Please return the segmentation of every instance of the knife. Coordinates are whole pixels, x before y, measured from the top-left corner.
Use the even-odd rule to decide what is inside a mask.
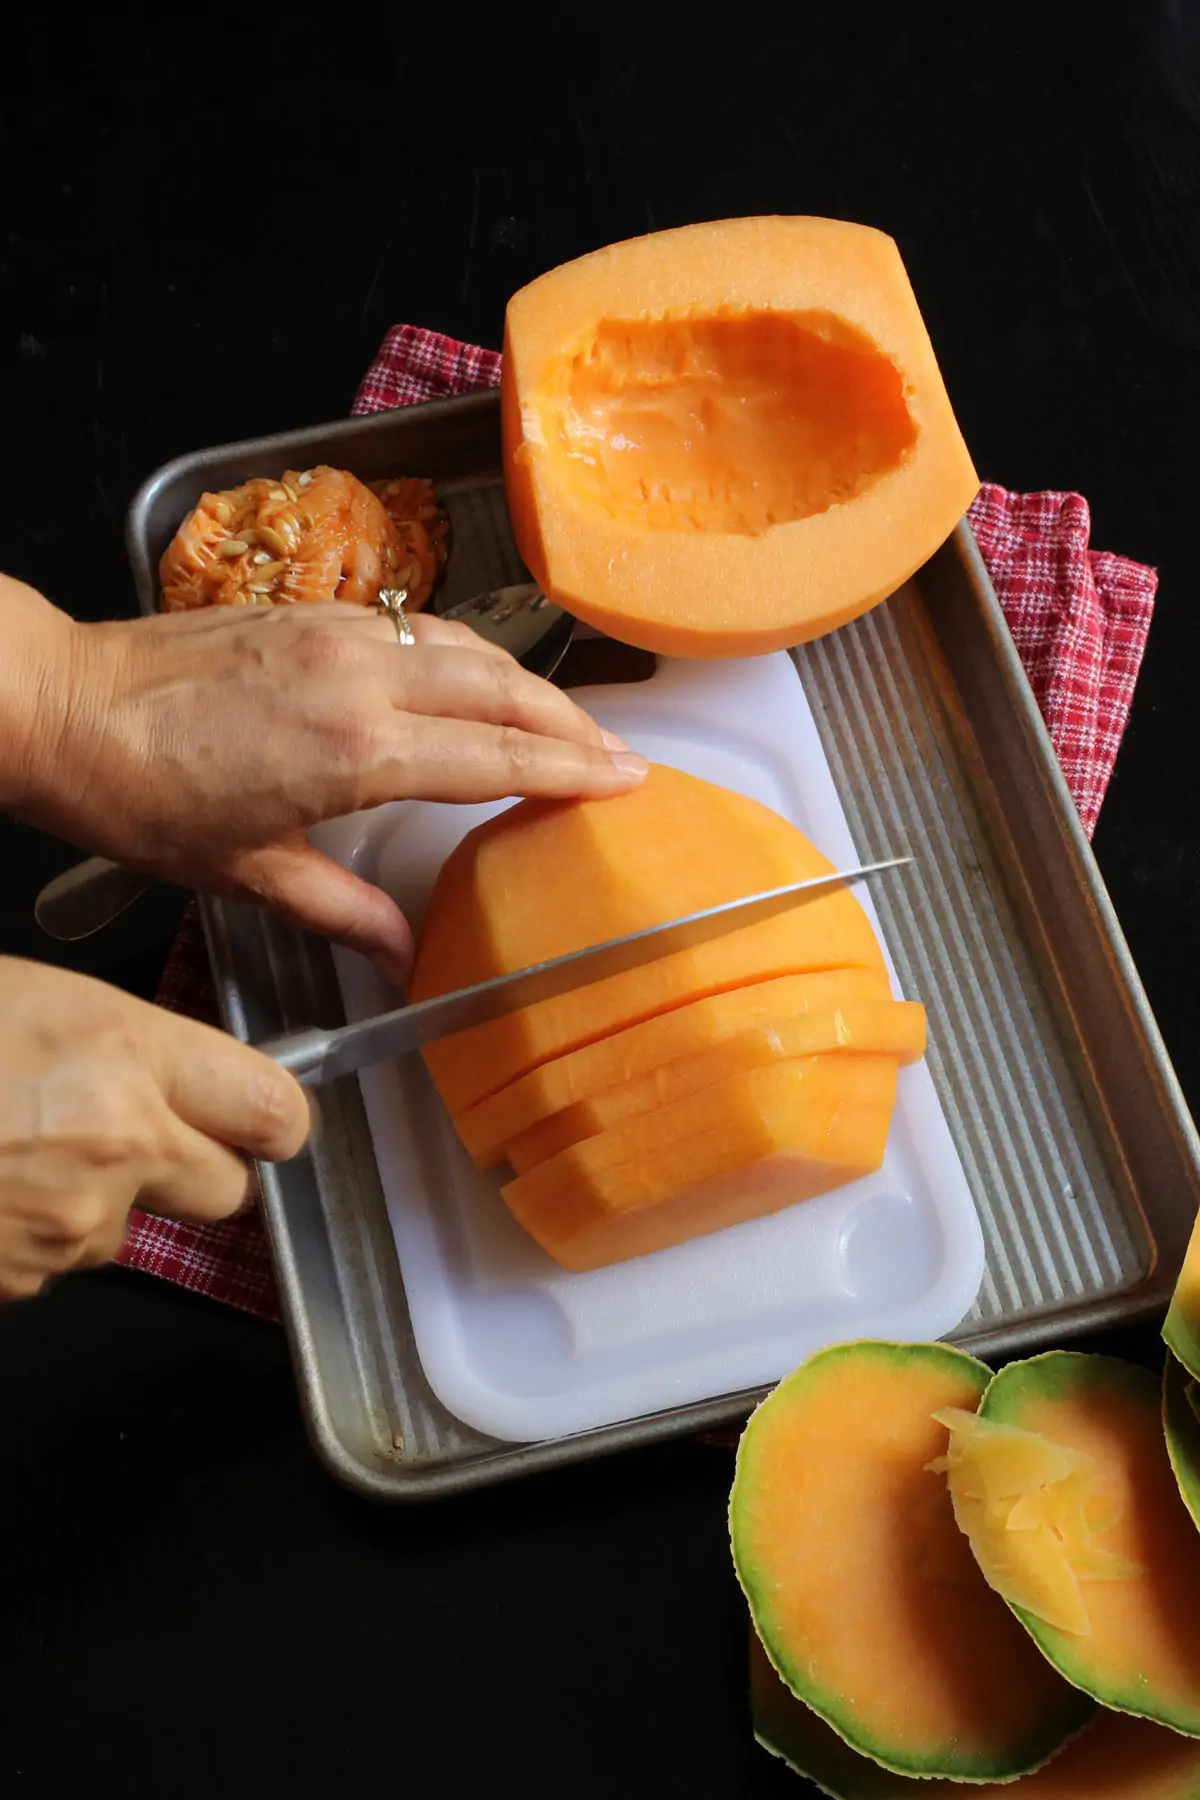
[[[382,1060],[402,1056],[428,1043],[504,1015],[771,919],[816,894],[911,862],[909,857],[900,857],[831,873],[740,898],[656,925],[342,1028],[308,1030],[262,1042],[258,1048],[305,1083],[318,1086]]]

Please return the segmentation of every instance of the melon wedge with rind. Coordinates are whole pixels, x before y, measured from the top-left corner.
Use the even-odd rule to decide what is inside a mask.
[[[1200,1379],[1200,1215],[1194,1225],[1184,1260],[1168,1310],[1162,1336],[1169,1348],[1191,1376]]]
[[[1168,1353],[1164,1368],[1162,1405],[1164,1434],[1170,1461],[1183,1500],[1195,1524],[1200,1528],[1200,1420],[1196,1409],[1200,1399],[1200,1388],[1183,1366],[1172,1354]]]
[[[918,1779],[898,1775],[857,1753],[784,1685],[752,1632],[750,1651],[750,1686],[754,1732],[758,1744],[833,1800],[952,1800],[965,1792],[980,1800],[1162,1800],[1196,1800],[1200,1792],[1200,1743],[1149,1722],[1120,1713],[1102,1712],[1040,1769],[1010,1782],[965,1786],[958,1782]]]
[[[1087,1604],[1091,1635],[1075,1635],[1059,1630],[1018,1605],[1008,1604],[1048,1660],[1068,1681],[1109,1708],[1151,1720],[1200,1739],[1200,1537],[1180,1495],[1164,1439],[1160,1380],[1145,1369],[1109,1356],[1053,1351],[1005,1367],[993,1378],[979,1408],[980,1417],[1037,1432],[1056,1444],[1083,1451],[1096,1464],[1103,1486],[1114,1491],[1117,1522],[1100,1537],[1098,1548],[1142,1567],[1135,1579],[1090,1583]]]
[[[975,1407],[989,1380],[983,1364],[948,1345],[863,1341],[826,1348],[812,1356],[759,1406],[741,1439],[730,1509],[734,1561],[757,1634],[781,1679],[852,1748],[899,1775],[976,1783],[1012,1780],[1045,1762],[1093,1716],[1093,1704],[1056,1676],[983,1580],[955,1523],[944,1482],[925,1467],[946,1445],[946,1433],[931,1416],[940,1406]]]

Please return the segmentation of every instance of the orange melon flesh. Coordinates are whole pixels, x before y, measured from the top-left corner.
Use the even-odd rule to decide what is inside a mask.
[[[945,1431],[931,1416],[942,1407],[975,1408],[989,1381],[986,1368],[947,1345],[867,1343],[838,1345],[811,1357],[756,1410],[740,1443],[730,1508],[733,1555],[758,1638],[786,1686],[859,1752],[899,1774],[1000,1782],[1040,1765],[1092,1716],[1094,1708],[1055,1673],[984,1581],[954,1520],[945,1484],[924,1466],[945,1446]]]
[[[794,826],[758,802],[659,764],[640,789],[605,800],[520,803],[468,833],[445,862],[434,885],[419,937],[408,997],[415,1003],[741,896],[829,872],[832,866]],[[856,896],[843,888],[805,900],[784,915],[441,1039],[422,1050],[435,1084],[452,1115],[466,1110],[542,1062],[695,998],[783,974],[856,965],[884,973],[882,953]]]
[[[1119,1522],[1119,1498],[1099,1485],[1097,1469],[1083,1452],[1057,1444],[1036,1433],[970,1413],[947,1408],[934,1416],[951,1431],[948,1454],[929,1466],[946,1474],[956,1521],[968,1539],[988,1584],[1010,1603],[1067,1633],[1090,1636],[1090,1582],[1131,1579],[1141,1573],[1140,1566],[1098,1547],[1098,1537]]]
[[[607,1089],[543,1119],[507,1142],[504,1154],[516,1173],[522,1173],[577,1141],[600,1134],[624,1118],[657,1110],[741,1071],[789,1059],[827,1053],[893,1055],[904,1065],[924,1055],[926,1013],[918,1003],[891,1003],[798,1017],[748,1029],[716,1046],[679,1059],[628,1082]]]
[[[479,1167],[486,1168],[504,1157],[505,1145],[543,1119],[605,1090],[636,1079],[659,1066],[722,1043],[750,1027],[847,1006],[882,1004],[891,999],[886,973],[864,969],[840,969],[775,978],[736,988],[673,1008],[538,1066],[495,1094],[457,1116],[455,1127]]]
[[[537,580],[566,609],[617,639],[667,655],[706,657],[757,654],[811,639],[855,617],[900,586],[948,536],[979,488],[895,242],[872,228],[816,218],[766,216],[690,226],[607,247],[549,272],[513,296],[507,308],[502,386],[502,429],[506,490],[518,549]]]
[[[873,1171],[882,1161],[895,1098],[896,1064],[892,1057],[812,1057],[748,1071],[649,1114],[632,1115],[600,1135],[575,1144],[506,1185],[502,1195],[518,1222],[564,1267],[581,1271],[647,1254],[788,1206]]]
[[[750,1660],[752,1713],[756,1739],[764,1748],[838,1800],[961,1800],[965,1792],[976,1800],[1196,1800],[1200,1792],[1200,1744],[1149,1722],[1118,1713],[1104,1713],[1071,1740],[1043,1767],[1012,1782],[983,1784],[914,1779],[887,1770],[850,1748],[820,1717],[792,1694],[776,1673],[753,1633]]]
[[[1193,1377],[1200,1379],[1200,1216],[1194,1224],[1185,1258],[1169,1308],[1162,1336],[1173,1353]]]
[[[983,1418],[1023,1428],[1088,1459],[1108,1496],[1113,1526],[1097,1537],[1098,1548],[1141,1568],[1135,1579],[1089,1582],[1086,1593],[1089,1635],[1067,1633],[1018,1608],[1014,1609],[1046,1656],[1070,1680],[1111,1707],[1154,1720],[1200,1738],[1200,1539],[1176,1484],[1163,1435],[1159,1383],[1149,1372],[1110,1357],[1058,1351],[1007,1366],[992,1381],[980,1411]]]

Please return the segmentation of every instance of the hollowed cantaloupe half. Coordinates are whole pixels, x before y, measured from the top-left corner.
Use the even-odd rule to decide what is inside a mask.
[[[1185,1258],[1168,1311],[1163,1331],[1163,1337],[1173,1353],[1194,1378],[1200,1379],[1200,1216],[1194,1224]]]
[[[528,1171],[501,1191],[519,1223],[565,1268],[582,1271],[643,1255],[777,1211],[874,1171],[882,1162],[895,1099],[897,1068],[895,1057],[829,1055],[804,1058],[746,1071],[653,1112],[627,1117],[602,1134],[580,1141]]]
[[[836,1346],[812,1356],[756,1410],[740,1442],[730,1510],[733,1555],[758,1637],[782,1681],[856,1751],[905,1776],[1003,1782],[1042,1764],[1093,1715],[1094,1705],[1057,1675],[985,1582],[956,1526],[945,1484],[925,1467],[945,1446],[945,1431],[931,1415],[947,1405],[971,1410],[986,1389],[990,1372],[973,1359],[944,1345],[865,1343]]]
[[[923,1057],[925,1046],[925,1012],[921,1004],[890,1002],[777,1019],[771,1024],[752,1027],[712,1047],[682,1057],[550,1115],[507,1141],[504,1156],[519,1175],[574,1143],[601,1134],[628,1117],[652,1113],[722,1081],[739,1072],[792,1059],[820,1055],[894,1056],[901,1065]]]
[[[1082,1456],[1100,1500],[1098,1522],[1108,1528],[1092,1532],[1095,1550],[1125,1566],[1125,1578],[1084,1578],[1080,1583],[1086,1615],[1083,1629],[1064,1630],[1009,1599],[1013,1610],[1049,1660],[1074,1684],[1112,1708],[1157,1721],[1192,1736],[1200,1736],[1200,1538],[1179,1493],[1164,1440],[1159,1382],[1148,1371],[1110,1357],[1057,1351],[1007,1366],[991,1382],[979,1410],[982,1420],[1036,1434],[1057,1450]],[[985,1535],[981,1547],[986,1562],[991,1542]]]
[[[408,997],[417,1002],[735,898],[830,872],[831,864],[792,824],[760,803],[672,768],[655,765],[641,788],[609,799],[562,802],[524,801],[469,832],[442,865],[422,921]],[[799,971],[860,967],[884,975],[883,957],[869,922],[853,892],[841,888],[803,901],[776,918],[446,1037],[422,1051],[435,1083],[452,1116],[464,1111],[547,1060],[705,995]]]
[[[973,1784],[965,1789],[961,1782],[920,1780],[895,1774],[856,1752],[783,1684],[756,1638],[752,1634],[750,1665],[751,1706],[756,1739],[763,1747],[836,1800],[961,1800],[964,1791],[980,1800],[1195,1800],[1200,1793],[1200,1743],[1144,1720],[1117,1713],[1103,1713],[1062,1748],[1045,1766],[1012,1782]]]
[[[618,639],[665,654],[711,657],[759,653],[814,638],[861,613],[900,586],[947,537],[978,489],[897,245],[872,228],[822,219],[770,216],[691,226],[617,244],[555,269],[514,295],[507,309],[502,389],[505,480],[517,545],[534,576],[562,606]]]
[[[673,1008],[542,1064],[456,1117],[456,1129],[479,1167],[485,1168],[503,1159],[506,1145],[543,1119],[689,1055],[703,1053],[754,1027],[781,1018],[799,1019],[841,1008],[887,1004],[891,997],[886,973],[876,969],[847,968],[779,977],[728,990]]]

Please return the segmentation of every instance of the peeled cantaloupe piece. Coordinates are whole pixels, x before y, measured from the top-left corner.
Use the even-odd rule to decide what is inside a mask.
[[[438,874],[421,927],[409,992],[412,1002],[426,999],[729,900],[828,872],[832,866],[792,824],[756,801],[658,764],[639,789],[610,799],[563,802],[524,801],[467,833]],[[458,1114],[548,1059],[694,998],[786,973],[851,966],[884,971],[883,958],[867,917],[853,893],[843,889],[818,895],[771,920],[447,1037],[422,1051],[435,1083],[451,1114]]]
[[[796,1018],[845,1006],[884,1004],[891,998],[886,973],[871,969],[840,969],[780,977],[729,990],[673,1008],[542,1064],[456,1117],[456,1129],[479,1167],[485,1168],[502,1159],[506,1144],[548,1116],[680,1058],[719,1045],[748,1028],[784,1017]]]
[[[518,1222],[564,1267],[590,1269],[655,1251],[783,1208],[873,1171],[882,1161],[895,1098],[896,1064],[894,1057],[809,1057],[748,1071],[660,1109],[626,1118],[603,1134],[575,1144],[506,1185],[502,1195]]]
[[[522,1173],[575,1142],[595,1136],[627,1117],[652,1111],[711,1086],[737,1072],[790,1059],[821,1054],[894,1055],[903,1065],[919,1059],[925,1047],[925,1011],[918,1003],[888,1003],[781,1019],[770,1025],[753,1027],[715,1046],[674,1061],[550,1115],[506,1142],[504,1155],[517,1173]]]
[[[1110,1707],[1154,1720],[1190,1736],[1200,1735],[1200,1539],[1176,1485],[1163,1436],[1159,1381],[1147,1371],[1111,1357],[1057,1351],[1006,1366],[994,1378],[978,1411],[984,1419],[1039,1434],[1051,1444],[1086,1456],[1105,1495],[1112,1524],[1096,1537],[1097,1548],[1140,1569],[1132,1578],[1089,1582],[1086,1591],[1088,1635],[1064,1631],[1010,1601],[1010,1605],[1048,1659],[1072,1682]]]
[[[553,270],[516,294],[507,308],[502,389],[505,482],[517,545],[535,577],[562,606],[617,639],[664,654],[703,657],[755,654],[809,640],[855,617],[898,588],[948,536],[979,488],[895,242],[872,228],[823,219],[769,216],[695,225],[611,246]]]
[[[1194,1224],[1184,1261],[1168,1311],[1162,1336],[1173,1353],[1194,1378],[1200,1379],[1200,1216]]]
[[[1118,1523],[1119,1500],[1100,1486],[1096,1469],[1083,1452],[1050,1442],[1044,1436],[971,1413],[947,1408],[934,1416],[951,1431],[948,1454],[931,1464],[931,1469],[946,1473],[956,1521],[970,1542],[985,1579],[1004,1599],[1065,1632],[1085,1636],[1091,1633],[1086,1585],[1090,1581],[1129,1579],[1141,1573],[1139,1565],[1099,1547],[1098,1536]]]
[[[733,1558],[757,1634],[785,1686],[859,1753],[904,1776],[1003,1782],[1041,1765],[1094,1714],[1094,1705],[1057,1676],[986,1584],[956,1526],[944,1483],[925,1467],[946,1441],[932,1414],[945,1405],[973,1409],[986,1388],[989,1371],[973,1359],[944,1345],[868,1343],[838,1345],[813,1355],[757,1408],[740,1442],[730,1507]],[[885,1785],[858,1789],[864,1796],[892,1791]]]
[[[1195,1800],[1200,1791],[1200,1744],[1149,1722],[1118,1713],[1103,1713],[1058,1751],[1050,1762],[1013,1782],[963,1784],[958,1782],[922,1780],[895,1774],[850,1748],[823,1720],[788,1689],[772,1667],[760,1643],[752,1633],[750,1664],[751,1701],[755,1736],[761,1746],[837,1800],[961,1800],[965,1792],[975,1800]]]

